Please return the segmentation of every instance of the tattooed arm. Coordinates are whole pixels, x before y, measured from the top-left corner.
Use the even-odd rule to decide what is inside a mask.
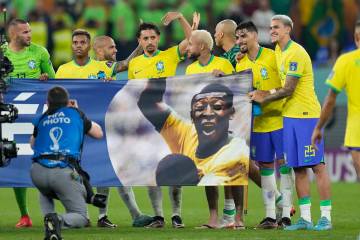
[[[114,72],[116,73],[120,72],[125,71],[128,69],[129,62],[134,58],[142,54],[143,52],[143,50],[141,46],[139,44],[136,49],[129,55],[127,59],[120,61],[118,61],[115,67],[115,68]]]
[[[287,97],[292,95],[297,85],[299,78],[297,77],[292,76],[288,76],[287,75],[286,80],[284,87],[281,88],[275,92],[271,94],[270,91],[267,91],[257,90],[249,93],[250,99],[259,103],[266,103],[280,99]]]

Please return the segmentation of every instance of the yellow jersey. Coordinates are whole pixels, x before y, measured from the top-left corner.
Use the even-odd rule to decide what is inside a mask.
[[[314,89],[314,80],[311,60],[310,57],[304,48],[290,39],[283,51],[280,48],[278,44],[275,49],[276,61],[282,85],[284,87],[287,76],[293,76],[298,78],[298,83],[292,95],[286,98],[283,108],[283,116],[293,118],[317,118],[320,116],[321,108]]]
[[[196,151],[198,144],[198,138],[196,130],[193,124],[182,119],[174,112],[172,112],[167,119],[160,132],[170,149],[172,153],[182,154],[192,159],[199,171],[199,174],[201,179],[198,185],[248,185],[249,153],[249,148],[247,145],[245,140],[237,137],[231,139],[228,144],[225,145],[214,154],[206,158],[198,158],[196,155]]]
[[[187,66],[185,75],[204,73],[210,73],[214,70],[220,70],[224,72],[226,74],[230,74],[234,72],[234,68],[230,62],[230,61],[224,58],[211,55],[209,62],[205,65],[200,64],[198,60],[188,66]]]
[[[360,49],[358,49],[345,54],[344,54],[338,58],[334,66],[332,71],[326,81],[326,84],[330,86],[335,92],[340,92],[344,88],[347,95],[348,101],[348,111],[347,122],[344,145],[350,147],[360,147],[360,129],[359,125],[360,119]]]
[[[281,82],[278,73],[275,54],[273,50],[266,48],[260,47],[259,51],[254,61],[250,60],[247,53],[237,64],[236,67],[236,71],[239,72],[247,69],[251,69],[253,74],[253,85],[255,89],[260,90],[269,90],[281,87]],[[283,128],[282,110],[284,99],[279,100],[264,104],[261,105],[262,115],[254,117],[253,132],[269,132],[277,130]]]
[[[87,64],[83,66],[79,65],[73,60],[60,66],[55,74],[55,78],[70,79],[109,79],[114,76],[114,69],[117,63],[110,61],[98,61],[90,58]]]
[[[155,78],[167,77],[176,75],[176,70],[178,63],[182,60],[182,56],[180,54],[178,45],[163,51],[158,50],[154,55],[150,57],[144,54],[136,57],[131,60],[129,64],[128,71],[128,80],[134,79]]]

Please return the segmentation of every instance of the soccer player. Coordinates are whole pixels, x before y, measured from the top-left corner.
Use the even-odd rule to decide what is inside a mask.
[[[75,29],[72,34],[72,42],[73,60],[60,66],[56,73],[55,78],[72,79],[111,79],[119,72],[127,70],[129,61],[131,58],[141,53],[135,51],[130,55],[128,59],[121,61],[117,62],[109,61],[98,61],[90,58],[89,53],[91,46],[91,39],[90,34],[86,30],[80,29]]]
[[[42,80],[46,80],[50,78],[54,78],[55,74],[50,58],[48,51],[43,47],[38,45],[31,42],[31,29],[29,23],[23,20],[19,19],[14,19],[9,23],[8,30],[8,36],[10,41],[8,45],[5,49],[5,56],[7,56],[14,66],[14,71],[8,75],[12,78],[34,78]]]
[[[300,208],[300,219],[294,224],[283,229],[286,230],[297,230],[304,229],[327,230],[332,228],[331,221],[331,203],[330,182],[324,160],[324,147],[323,140],[317,144],[318,150],[314,149],[311,144],[311,136],[320,115],[321,109],[314,88],[314,80],[311,60],[308,54],[304,48],[290,38],[290,34],[293,28],[293,22],[287,15],[276,15],[272,17],[270,29],[271,39],[276,45],[275,51],[277,67],[282,84],[282,88],[272,91],[257,90],[249,94],[252,100],[264,104],[277,100],[285,98],[282,115],[283,115],[283,128],[285,160],[288,166],[293,168],[295,172],[295,182]],[[308,168],[312,169],[314,173],[320,197],[320,203],[321,217],[315,227],[313,227],[311,216],[310,183],[307,171]]]
[[[49,53],[45,48],[31,42],[31,29],[29,23],[20,19],[13,19],[8,26],[8,35],[10,42],[5,48],[4,56],[7,56],[14,66],[13,72],[9,74],[9,78],[34,78],[44,80],[55,77],[55,73],[51,63]],[[31,227],[32,223],[27,209],[26,198],[26,188],[14,188],[17,203],[20,209],[21,217],[19,221],[15,226],[19,228],[24,227]]]
[[[348,98],[348,109],[347,124],[344,144],[351,152],[358,179],[360,182],[360,129],[359,125],[360,117],[360,99],[359,95],[360,89],[360,21],[356,21],[354,37],[357,49],[339,57],[334,66],[326,82],[326,83],[330,88],[326,97],[320,117],[312,136],[312,144],[314,148],[322,138],[322,129],[329,118],[335,105],[337,94],[341,92],[343,88],[344,88]]]
[[[144,54],[133,59],[129,62],[128,76],[128,80],[146,78],[157,78],[173,76],[176,74],[176,70],[178,63],[182,60],[186,50],[187,44],[187,40],[190,36],[192,28],[180,12],[168,12],[162,19],[164,24],[167,25],[171,22],[177,19],[183,28],[186,38],[179,45],[171,47],[164,51],[159,50],[158,46],[160,38],[160,32],[158,27],[153,24],[144,22],[140,25],[136,35],[139,43],[144,51]],[[148,187],[150,197],[155,214],[153,222],[146,227],[160,228],[164,227],[165,223],[163,215],[161,187]],[[181,217],[181,187],[174,186],[169,188],[169,194],[173,210],[172,219],[172,226],[175,228],[183,228],[184,226]],[[201,19],[194,17],[197,16],[195,13],[193,20],[199,21]],[[195,21],[192,25],[199,25]]]
[[[220,57],[214,56],[211,52],[213,48],[213,40],[210,33],[205,30],[196,30],[192,32],[187,49],[188,57],[197,60],[186,68],[186,75],[191,74],[205,73],[224,74],[230,74],[235,71],[229,60]],[[214,228],[218,228],[218,187],[214,186],[206,186],[205,189],[208,202],[210,216],[207,224],[204,224],[203,227]],[[230,224],[222,224],[221,227],[238,228],[244,228],[242,210],[243,212],[243,197],[241,193],[241,188],[235,187],[226,187],[228,192],[228,196],[233,196],[235,201],[235,210],[236,214],[235,221],[230,221]],[[229,203],[232,200],[228,200]]]
[[[282,111],[283,99],[261,105],[262,113],[260,116],[254,116],[253,129],[251,134],[250,153],[251,159],[257,161],[260,167],[262,194],[266,212],[266,216],[258,226],[258,228],[267,229],[275,229],[279,226],[276,220],[275,204],[276,200],[275,194],[277,190],[274,166],[274,160],[277,160],[280,172],[280,189],[282,196],[282,217],[279,225],[282,227],[291,225],[290,215],[291,205],[291,197],[292,181],[291,168],[287,167],[284,162],[283,145],[283,124]],[[253,22],[241,22],[236,29],[237,43],[240,47],[240,51],[245,55],[238,63],[236,67],[236,71],[242,71],[248,69],[252,69],[253,75],[253,85],[255,89],[269,91],[276,91],[274,89],[281,88],[281,84],[277,68],[275,54],[273,50],[259,46],[257,29]]]
[[[129,211],[133,221],[133,226],[138,227],[148,225],[152,221],[152,217],[142,214],[136,202],[135,196],[132,187],[127,187],[123,186],[117,188],[120,195],[122,199],[126,205]],[[93,48],[96,56],[95,60],[102,61],[109,61],[116,62],[116,55],[117,51],[116,46],[114,41],[111,37],[107,36],[96,36],[93,43]],[[105,208],[99,208],[99,213],[97,226],[101,227],[116,227],[107,217],[107,210],[108,200]],[[107,201],[109,198],[109,187],[97,187],[97,192],[108,196]],[[128,57],[128,59],[132,59],[132,55],[138,54],[137,55],[141,54],[142,50],[140,46],[139,48],[134,51],[133,54]]]
[[[216,25],[214,37],[216,46],[222,48],[225,52],[221,56],[229,60],[235,69],[237,63],[236,56],[240,51],[240,47],[236,44],[235,31],[237,26],[234,20],[229,19],[225,19],[220,22]],[[225,195],[224,207],[223,212],[223,217],[220,224],[220,227],[230,226],[234,224],[235,206],[231,193],[230,187],[225,187],[224,191]],[[249,164],[250,164],[249,177],[261,188],[261,181],[259,169],[252,160]],[[241,190],[241,194],[243,194],[243,190]]]

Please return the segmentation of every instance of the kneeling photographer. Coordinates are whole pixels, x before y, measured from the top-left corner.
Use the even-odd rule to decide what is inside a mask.
[[[45,233],[45,239],[61,239],[60,228],[76,228],[85,227],[88,223],[86,203],[91,203],[97,206],[102,207],[107,196],[95,195],[92,191],[87,173],[81,169],[80,164],[81,152],[85,134],[91,137],[99,139],[103,137],[103,133],[101,127],[96,123],[88,119],[81,111],[77,109],[77,103],[73,100],[69,100],[69,95],[66,89],[58,86],[48,90],[47,100],[48,110],[40,117],[34,121],[34,131],[30,141],[34,151],[33,162],[31,169],[31,179],[40,192],[40,203],[42,211],[44,215]],[[65,214],[59,215],[55,213],[54,203],[54,199],[60,200],[66,210]]]

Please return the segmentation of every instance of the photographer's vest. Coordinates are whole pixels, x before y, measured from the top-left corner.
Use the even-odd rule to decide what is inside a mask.
[[[62,161],[51,159],[45,159],[41,156],[46,156],[50,155],[70,157],[80,160],[81,150],[84,137],[84,121],[82,116],[77,109],[69,107],[63,107],[50,114],[44,113],[39,119],[35,120],[34,125],[37,129],[37,134],[35,138],[34,151],[33,160],[46,167],[52,168],[55,167],[67,167],[68,165],[67,161]]]

